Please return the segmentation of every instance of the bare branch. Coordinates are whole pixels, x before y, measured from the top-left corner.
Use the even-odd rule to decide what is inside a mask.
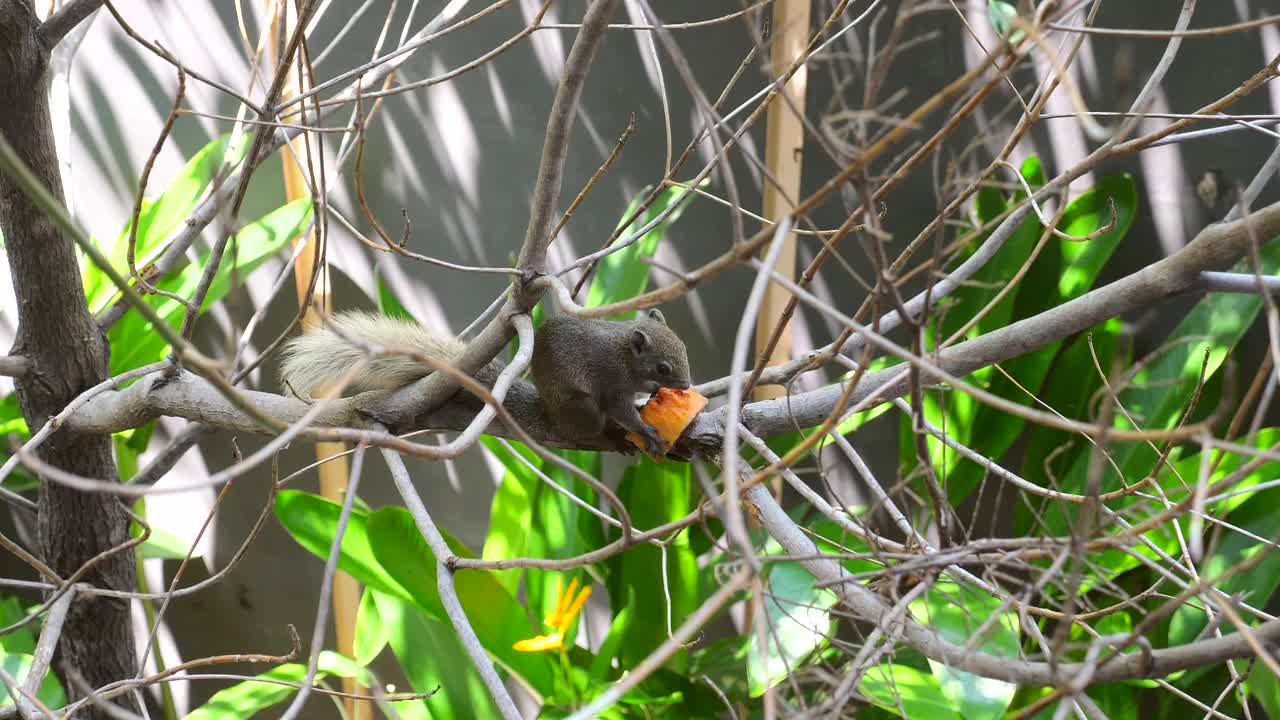
[[[63,38],[83,21],[99,9],[103,4],[105,0],[69,0],[52,15],[41,24],[37,31],[37,35],[46,48],[52,50]]]

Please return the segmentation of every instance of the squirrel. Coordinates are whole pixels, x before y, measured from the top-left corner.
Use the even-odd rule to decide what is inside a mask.
[[[653,394],[661,387],[688,389],[691,384],[686,347],[656,308],[641,312],[637,320],[615,321],[577,318],[552,306],[553,311],[536,333],[531,369],[539,405],[557,436],[571,442],[590,442],[610,438],[620,447],[613,426],[639,434],[650,454],[660,455],[663,442],[656,429],[642,419],[635,404],[637,393]],[[367,357],[364,351],[345,338],[372,345],[410,347],[428,357],[450,362],[462,353],[465,343],[449,334],[427,328],[415,322],[362,311],[348,311],[333,316],[331,326],[291,338],[282,351],[281,380],[287,390],[307,400],[318,387],[337,382],[347,370]],[[401,355],[370,358],[364,371],[347,386],[350,391],[391,390],[407,385],[429,374],[431,369],[409,357]],[[476,379],[491,388],[505,364],[496,358],[476,373]]]

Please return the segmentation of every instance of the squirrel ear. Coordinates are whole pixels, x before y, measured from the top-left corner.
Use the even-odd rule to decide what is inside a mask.
[[[647,334],[643,330],[635,329],[631,336],[631,346],[634,353],[639,354],[645,352],[648,348],[650,344],[650,340]]]
[[[647,311],[647,316],[649,319],[660,323],[666,325],[665,318],[661,311],[656,308],[653,308]]]

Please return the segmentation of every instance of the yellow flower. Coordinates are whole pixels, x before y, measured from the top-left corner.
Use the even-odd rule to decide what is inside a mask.
[[[564,635],[573,624],[591,592],[591,586],[585,586],[578,592],[578,581],[576,577],[570,582],[568,593],[564,592],[562,577],[557,577],[557,600],[555,609],[544,619],[544,623],[552,632],[547,635],[541,635],[519,641],[513,645],[513,649],[523,652],[537,652],[561,649],[564,645]]]

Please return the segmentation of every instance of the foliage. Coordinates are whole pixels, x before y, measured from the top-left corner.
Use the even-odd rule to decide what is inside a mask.
[[[210,189],[223,167],[239,163],[247,150],[247,135],[234,140],[229,134],[216,139],[197,152],[156,198],[142,200],[135,239],[135,265],[144,277],[150,273],[151,263],[167,249],[176,231]],[[310,199],[283,206],[241,227],[232,239],[206,293],[202,310],[220,302],[246,277],[272,257],[312,222]],[[170,353],[166,343],[135,310],[130,310],[107,332],[112,351],[110,372],[114,375],[160,361]],[[260,709],[280,700],[283,686],[250,684],[254,687],[218,694],[209,705],[191,718],[237,717],[244,708]],[[122,480],[133,476],[139,469],[138,459],[147,448],[155,427],[154,422],[114,435],[117,469]],[[149,281],[161,291],[190,302],[211,257],[206,253],[200,260]],[[28,628],[0,638],[0,661],[12,676],[21,680],[29,668],[34,641]],[[120,298],[120,293],[103,272],[82,256],[81,277],[90,309],[100,313]],[[190,549],[182,540],[153,527],[146,541],[137,547],[138,558],[186,558]],[[0,431],[23,442],[31,438],[14,392],[0,398]],[[96,240],[114,268],[128,278],[128,250],[132,219],[109,246]],[[177,328],[187,311],[184,303],[165,295],[151,295],[146,299],[172,327]],[[67,703],[58,681],[50,674],[40,688],[40,700],[54,710]],[[7,489],[19,492],[35,488],[35,480],[19,466],[4,480]],[[0,625],[6,626],[22,617],[13,597],[0,597]],[[265,674],[269,677],[302,679],[294,666],[282,666]],[[341,675],[352,669],[338,671],[330,656],[325,656],[327,671]],[[0,453],[0,462],[11,458],[6,446]],[[134,509],[145,516],[144,504],[139,500]],[[131,532],[138,536],[143,528],[134,522]]]
[[[562,717],[598,695],[643,662],[717,587],[713,570],[725,562],[723,526],[713,520],[564,572],[525,567],[455,573],[456,589],[480,642],[501,671],[543,703],[542,717]],[[968,376],[964,380],[1025,408],[1051,408],[1068,418],[1095,421],[1108,391],[1121,402],[1114,427],[1170,428],[1207,415],[1223,397],[1226,360],[1262,310],[1257,295],[1200,300],[1135,372],[1117,378],[1111,369],[1132,366],[1130,344],[1118,319]],[[401,718],[491,717],[497,710],[469,663],[436,589],[440,566],[403,508],[371,509],[358,501],[341,540],[339,567],[364,585],[353,658],[321,653],[320,676],[371,678],[365,666],[390,653],[420,698],[394,700]],[[751,633],[722,633],[679,648],[603,717],[715,717],[781,686],[810,704],[823,701],[824,686],[808,686],[800,669],[851,659],[837,650],[836,596],[768,540],[761,598],[749,598]],[[1093,288],[1137,215],[1137,187],[1127,174],[1105,177],[1063,209],[1055,236],[1030,215],[983,268],[927,318],[925,350],[990,332],[1081,296]],[[1104,532],[1118,535],[1164,508],[1157,498],[1182,493],[1196,476],[1209,486],[1230,478],[1231,491],[1206,500],[1216,511],[1200,572],[1209,577],[1247,565],[1217,587],[1262,602],[1280,585],[1280,561],[1259,555],[1280,532],[1271,482],[1280,466],[1272,460],[1237,473],[1250,456],[1184,445],[1123,444],[1109,450],[1112,462],[1097,474],[1102,492],[1130,490],[1107,504],[1128,522],[1109,521]],[[454,555],[492,560],[573,558],[621,539],[620,530],[591,511],[605,500],[573,473],[515,442],[486,437],[481,441],[505,469],[491,507],[488,533],[478,553],[444,533]],[[1097,453],[1085,439],[946,390],[930,390],[921,395],[921,418],[1036,485],[1065,493],[1084,494]],[[1001,718],[1040,699],[1045,691],[986,679],[908,651],[857,668],[856,689],[869,717]],[[1183,519],[1145,529],[1132,552],[1106,548],[1092,554],[1073,586],[1047,585],[1038,603],[1058,607],[1072,594],[1113,610],[1075,625],[1061,660],[1082,661],[1092,638],[1126,633],[1165,602],[1159,595],[1117,606],[1118,595],[1161,582],[1150,561],[1182,550],[1193,521]],[[1041,652],[1036,636],[1055,632],[1047,618],[1021,618],[1001,601],[947,571],[930,576],[904,610],[952,643],[1010,659]],[[704,498],[688,464],[639,458],[627,464],[615,491],[639,530],[688,516]],[[921,498],[925,463],[953,508],[982,501],[988,486],[1005,481],[930,435],[919,454],[911,417],[899,415],[900,475]],[[602,260],[587,293],[588,305],[606,304],[644,291],[653,254],[687,203],[673,186],[631,224],[630,232],[671,208],[672,214],[627,248]],[[160,197],[144,204],[137,235],[139,267],[158,255],[180,218],[189,213],[230,151],[230,138],[220,138],[198,154]],[[216,302],[308,224],[312,212],[305,201],[281,207],[239,230],[205,302]],[[277,495],[276,517],[292,538],[318,558],[326,558],[336,535],[340,506],[313,494],[289,489]],[[248,718],[291,697],[294,686],[248,680],[222,690],[189,718]],[[1067,536],[1080,520],[1079,505],[1029,493],[1007,510],[1015,535]],[[883,570],[864,541],[846,534],[833,522],[805,517],[792,511],[825,551],[844,554],[843,566],[858,578]],[[130,313],[112,329],[113,373],[162,359],[168,349]],[[1176,707],[1149,681],[1091,686],[1087,695],[1112,718],[1135,718],[1145,704]],[[971,237],[956,264],[987,242],[987,229],[1025,198],[1025,192],[983,188],[973,202]],[[1187,604],[1166,615],[1149,638],[1158,646],[1183,644],[1199,636],[1212,620],[1203,606]],[[115,438],[121,475],[132,476],[154,428],[148,425]],[[0,642],[5,666],[18,677],[28,668],[35,637],[26,629]],[[579,612],[594,588],[594,611],[607,613],[607,632],[586,647],[577,644]],[[1280,707],[1275,677],[1257,667],[1242,687],[1265,709]],[[1168,682],[1187,694],[1227,681],[1225,667],[1176,674]],[[190,298],[208,257],[155,282],[161,289]],[[557,451],[558,459],[599,478],[607,468],[597,452]],[[150,557],[183,557],[187,551],[177,540],[155,532],[139,552]],[[117,293],[87,266],[84,287],[95,309],[108,307]],[[27,436],[13,395],[0,400],[0,420],[7,431]],[[887,403],[846,418],[833,432],[846,436],[891,408]],[[1264,428],[1235,439],[1242,446],[1267,450],[1276,444],[1280,429]],[[184,314],[182,303],[161,296],[148,299],[175,327]],[[260,680],[300,681],[306,666],[290,663],[265,672]],[[1280,242],[1260,248],[1261,272],[1280,270]],[[1045,182],[1038,160],[1030,157],[1020,171],[1032,189]],[[379,306],[402,314],[403,306],[379,276]],[[40,691],[53,708],[66,702],[52,677]],[[805,432],[770,442],[780,453],[795,447]],[[109,251],[122,268],[127,227]],[[10,597],[0,605],[9,623],[23,611]],[[1222,712],[1238,711],[1242,694],[1225,698]],[[1052,560],[1034,557],[1028,567],[1042,572]],[[809,450],[822,451],[834,441],[826,436]],[[872,371],[901,362],[880,357]],[[1053,717],[1055,701],[1036,717]],[[10,485],[32,482],[16,472]]]

